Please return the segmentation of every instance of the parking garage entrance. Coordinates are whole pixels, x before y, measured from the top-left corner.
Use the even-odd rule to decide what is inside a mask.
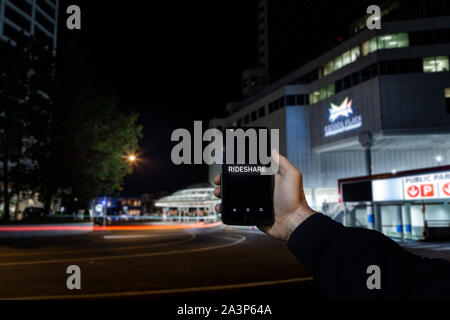
[[[343,179],[338,181],[340,201],[343,205],[343,211],[341,217],[341,221],[344,225],[354,227],[364,227],[382,232],[388,236],[396,238],[416,240],[423,240],[446,239],[450,238],[450,166],[427,168],[393,173]]]

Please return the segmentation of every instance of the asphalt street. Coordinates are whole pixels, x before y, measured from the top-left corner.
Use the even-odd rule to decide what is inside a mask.
[[[275,300],[295,300],[299,298],[322,299],[308,273],[290,253],[283,242],[272,239],[259,231],[248,228],[232,228],[224,226],[209,228],[177,230],[132,230],[98,231],[83,235],[58,237],[0,240],[0,299],[64,299],[71,298],[94,299],[146,299],[178,301],[201,301],[207,303],[223,303],[230,301],[268,303]],[[400,243],[415,253],[435,257],[450,258],[450,244],[409,243]],[[66,285],[67,269],[71,265],[78,265],[81,271],[81,290],[69,290]]]
[[[211,301],[253,297],[268,298],[278,291],[285,292],[292,290],[309,296],[318,295],[310,277],[304,269],[288,251],[284,243],[270,238],[260,232],[246,228],[236,229],[221,226],[203,229],[135,231],[98,231],[84,235],[59,237],[1,240],[0,245],[0,298],[52,299],[77,298],[90,299],[115,298],[194,299],[206,299]],[[65,284],[69,275],[66,271],[69,265],[78,265],[81,271],[81,290],[69,290]]]

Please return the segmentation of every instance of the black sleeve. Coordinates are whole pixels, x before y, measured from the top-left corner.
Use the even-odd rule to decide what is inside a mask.
[[[313,276],[322,294],[331,299],[450,299],[450,264],[447,260],[423,258],[408,252],[402,248],[395,242],[379,232],[372,230],[346,227],[322,214],[317,213],[305,220],[291,235],[288,241],[288,248]],[[381,289],[368,289],[367,280],[373,274],[367,272],[367,268],[372,265],[380,267]]]

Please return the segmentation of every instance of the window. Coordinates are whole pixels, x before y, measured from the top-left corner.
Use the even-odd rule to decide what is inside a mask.
[[[48,4],[45,0],[37,0],[37,5],[45,12],[51,17],[54,18],[55,16],[55,9]]]
[[[335,92],[337,93],[342,91],[343,89],[343,80],[341,79],[335,82]]]
[[[334,63],[334,71],[340,69],[343,65],[342,60],[342,56],[339,56],[335,58]]]
[[[305,95],[299,94],[301,95],[297,95],[296,97],[297,101],[297,105],[303,105],[307,104],[305,102]]]
[[[38,11],[36,11],[36,21],[49,32],[53,32],[54,28],[54,24]]]
[[[362,55],[365,56],[369,54],[370,52],[369,41],[367,41],[363,43],[362,46]]]
[[[295,102],[296,98],[295,100],[296,96],[294,95],[287,95],[286,98],[286,105],[296,105],[296,100]]]
[[[352,82],[353,86],[354,86],[360,83],[361,81],[361,77],[360,79],[361,75],[360,72],[356,72],[351,75],[352,79]]]
[[[252,112],[251,115],[251,121],[256,121],[257,119],[257,111],[256,110]]]
[[[342,65],[344,66],[352,62],[351,59],[351,51],[349,51],[345,52],[342,56]]]
[[[323,100],[327,98],[327,89],[325,88],[321,88],[320,91],[320,98],[318,99]]]
[[[319,90],[316,90],[309,94],[310,103],[313,104],[319,102],[320,92]]]
[[[369,42],[369,49],[371,53],[377,51],[377,40],[375,36],[374,38],[370,39]]]
[[[244,116],[243,125],[245,125],[249,123],[249,117],[250,119],[249,114],[248,114]]]
[[[323,75],[325,76],[333,72],[334,70],[334,62],[333,60],[329,62],[323,67]]]
[[[261,107],[260,107],[258,112],[259,114],[259,118],[261,118],[265,116],[265,107],[263,106]]]
[[[326,88],[327,93],[327,97],[330,97],[335,94],[335,87],[334,83],[329,84]]]
[[[409,38],[408,33],[401,33],[397,34],[387,34],[378,36],[378,49],[390,49],[395,48],[408,47],[409,45]]]
[[[358,46],[354,48],[351,51],[351,62],[353,62],[357,60],[360,56],[361,55],[360,51],[360,47]]]
[[[447,115],[450,115],[450,88],[445,88],[444,92],[445,96],[446,111]]]
[[[347,76],[343,79],[343,88],[344,90],[350,88],[351,86],[351,75]]]
[[[269,113],[271,113],[276,110],[275,108],[275,104],[276,103],[272,102],[268,104],[269,108]]]
[[[21,0],[10,0],[13,4],[31,17],[32,13],[32,5],[29,3],[25,1]]]
[[[12,9],[10,6],[5,6],[5,17],[7,18],[24,30],[28,32],[30,32],[31,24],[30,20],[26,18],[21,14]]]
[[[449,71],[449,60],[448,56],[441,56],[437,57],[429,57],[423,58],[423,72],[436,72]]]
[[[397,37],[396,41],[398,42],[397,46],[398,48],[405,47],[409,47],[409,34],[407,33],[399,33],[398,35],[397,33]]]

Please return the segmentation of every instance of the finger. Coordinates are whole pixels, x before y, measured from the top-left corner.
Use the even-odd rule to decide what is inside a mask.
[[[215,211],[218,213],[222,212],[221,211],[221,205],[220,204],[216,204],[215,207]]]
[[[214,195],[219,198],[221,197],[221,189],[220,187],[216,187],[214,190]]]
[[[214,182],[216,185],[220,185],[221,183],[221,174],[217,174],[214,178]]]

